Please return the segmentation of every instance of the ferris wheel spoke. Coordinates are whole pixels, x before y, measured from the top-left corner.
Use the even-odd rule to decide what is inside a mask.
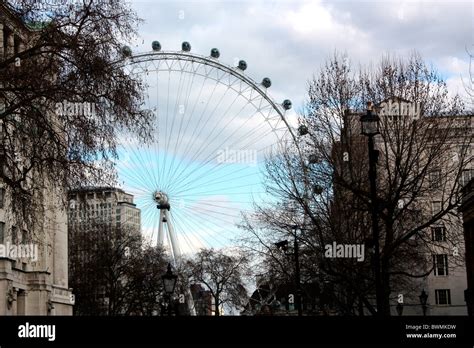
[[[182,226],[179,222],[179,219],[175,219],[173,215],[171,215],[171,219],[174,226],[177,231],[177,236],[179,241],[181,236],[182,240],[183,239],[188,246],[189,248],[189,250],[195,250],[199,249],[190,239],[187,234],[183,232],[185,231]]]
[[[207,118],[206,121],[200,128],[200,130],[196,138],[200,138],[202,130],[207,129],[207,126],[211,118],[219,107],[221,105],[222,101],[229,91],[231,86],[223,84],[226,86],[224,93],[217,103],[214,109],[211,113],[209,113]],[[228,111],[226,111],[219,119],[217,123],[215,123],[214,128],[219,124],[222,119],[224,119]],[[229,108],[233,105],[238,98],[237,94],[236,97],[228,107]],[[216,79],[216,84],[222,83],[222,77]],[[199,153],[200,148],[199,147],[197,152],[196,150],[195,153]],[[192,160],[196,159],[196,156],[193,156]],[[194,141],[193,144],[194,146]]]
[[[211,224],[218,228],[218,231],[208,226],[202,229],[202,233],[196,233],[197,237],[203,236],[207,236],[212,239],[219,244],[225,245],[226,240],[219,240],[224,233],[222,226],[211,220],[207,219],[207,225]],[[182,211],[183,217],[181,220],[186,226],[189,230],[195,232],[197,227],[190,222],[196,220],[196,212],[189,209],[185,209]],[[209,215],[205,213],[199,213],[199,215],[209,217]],[[226,220],[220,219],[218,216],[216,219],[222,221]],[[207,242],[209,247],[212,243]],[[225,222],[228,223],[228,221]]]
[[[152,152],[154,152],[154,147],[153,142],[147,143],[139,144],[139,151],[138,149],[139,154],[143,154],[143,159],[140,159],[146,161],[141,163],[142,167],[145,169],[143,175],[147,175],[146,176],[149,182],[148,184],[149,186],[151,181],[155,185],[159,185],[159,177],[156,173],[155,167],[157,166],[157,159],[152,157]],[[146,99],[147,99],[146,103],[148,112],[153,112],[155,118],[153,123],[157,123],[156,116],[156,107],[157,109],[156,103],[152,103],[150,99],[150,94],[148,94]]]
[[[153,143],[149,144],[144,144],[142,145],[145,153],[144,156],[146,157],[146,161],[147,165],[145,168],[147,169],[147,173],[148,177],[152,180],[155,185],[159,185],[159,176],[156,171],[155,168],[158,164],[156,163],[159,163],[159,157],[158,159],[152,158],[151,153],[154,149]],[[154,103],[151,103],[150,99],[148,94],[147,99],[148,110],[154,110],[156,109],[156,105],[152,107]],[[149,166],[150,168],[147,167]]]
[[[200,202],[201,205],[208,206],[211,208],[228,209],[226,210],[236,211],[235,207],[232,207],[224,205],[220,205],[214,204],[207,202]],[[247,212],[244,210],[239,210],[239,214],[236,215],[240,215],[241,211],[242,213]],[[233,203],[235,202],[230,202]],[[214,202],[213,200],[212,202]],[[215,203],[217,203],[216,201]]]
[[[197,225],[191,223],[191,221],[197,220],[193,213],[188,213],[183,211],[179,214],[183,216],[178,220],[184,235],[188,233],[192,235],[195,239],[202,243],[204,240],[204,247],[208,247],[217,243],[218,244],[223,245],[222,241],[221,241],[216,237],[214,237],[219,235],[219,233],[210,233],[208,227],[201,230],[197,230]],[[208,238],[213,239],[214,243],[209,242]]]
[[[215,194],[221,192],[221,193],[224,192],[226,195],[230,193],[226,192],[228,191],[224,191],[221,189],[216,189],[215,191],[211,190],[209,190],[198,192],[186,193],[186,195],[190,195],[188,196],[200,194],[204,195],[206,194],[210,194],[214,193]],[[232,189],[240,189],[246,187],[253,187],[257,185],[255,184],[245,184],[241,185],[229,187],[227,187],[225,188],[229,190]],[[182,197],[182,195],[178,195],[175,197]],[[239,192],[242,194],[247,194],[244,192]]]
[[[203,150],[203,146],[201,146],[195,153],[194,155],[188,163],[184,168],[182,168],[181,172],[177,173],[175,181],[176,184],[179,184],[182,179],[183,173],[184,175],[189,167],[189,166],[192,162],[192,161],[196,160]],[[229,107],[221,118],[221,119],[226,116],[228,111],[229,111]],[[237,100],[238,96],[236,96],[236,97],[231,104],[231,105]],[[205,168],[204,163],[200,163],[202,164],[202,167],[200,168]],[[244,104],[244,106],[241,110],[246,106]]]
[[[185,74],[185,70],[181,70],[180,77],[178,85],[178,90],[176,94],[175,106],[172,115],[167,114],[167,117],[172,117],[172,123],[170,133],[168,134],[170,138],[167,144],[165,149],[165,153],[170,153],[169,148],[172,142],[173,138],[179,138],[180,134],[174,137],[174,128],[175,122],[177,117],[180,117],[180,122],[181,126],[184,116],[180,113],[181,103],[180,104],[183,87],[186,83],[186,78],[190,74]],[[168,182],[170,170],[173,166],[176,155],[176,152],[173,152],[171,160],[171,164],[168,167],[166,177]],[[189,63],[186,61],[185,66]]]
[[[136,163],[135,163],[134,159],[131,159],[132,165],[133,166],[128,166],[129,171],[127,172],[135,174],[135,178],[131,180],[128,181],[135,182],[135,187],[142,187],[144,188],[149,187],[150,184],[148,179],[144,176],[144,173],[137,171],[134,167],[143,163],[143,161]],[[140,152],[132,147],[130,147],[126,149],[132,153],[133,157],[130,158],[139,158],[141,157]],[[132,178],[131,174],[127,174],[126,171],[122,171],[122,176],[126,176],[127,177]]]
[[[231,178],[233,174],[235,174],[253,169],[253,173],[248,175],[257,175],[259,174],[257,170],[252,168],[249,166],[236,166],[232,164],[219,163],[204,173],[199,173],[199,176],[190,176],[186,182],[181,184],[179,191],[172,191],[175,193],[180,193],[193,190],[196,187],[203,187],[207,183],[218,183],[217,179],[218,180],[225,177]],[[213,178],[205,182],[199,181],[203,179],[208,179],[209,177]],[[198,172],[192,174],[198,174]]]
[[[188,197],[188,198],[198,196],[203,196],[201,197],[210,196],[215,196],[217,192],[209,192],[211,193],[205,192],[207,193],[187,193],[184,195],[178,195],[174,196],[177,198],[181,198]],[[225,196],[248,196],[250,192],[244,192],[241,191],[237,192],[225,192]],[[265,191],[253,191],[252,194],[263,194],[268,193]]]
[[[223,115],[222,114],[219,118],[218,122],[215,123],[214,126],[208,136],[209,137],[211,137],[214,132],[221,123],[221,121],[225,119],[229,111],[235,103],[239,98],[239,95],[236,95],[235,97],[227,108]],[[224,128],[228,126],[231,122],[235,120],[236,117],[244,110],[247,105],[245,104],[234,117],[233,116],[224,127],[221,127],[221,132],[216,136],[210,140],[210,144],[212,144],[215,139],[221,134]],[[204,149],[205,149],[203,145],[196,152],[196,156],[192,159],[197,159]]]
[[[233,223],[228,220],[209,214],[205,212],[200,212],[200,219],[206,218],[205,219],[211,222],[206,224],[205,228],[200,229],[199,235],[206,236],[219,244],[224,245],[228,245],[229,241],[229,234],[234,234],[231,230],[222,228],[223,226],[227,226]],[[188,227],[190,231],[196,231],[195,225],[191,224],[189,219],[193,219],[193,215],[189,215],[189,210],[184,215],[182,220]],[[208,247],[213,246],[209,242]],[[185,215],[188,213],[188,216]]]
[[[129,75],[144,77],[144,85],[149,94],[144,97],[144,106],[156,114],[153,124],[156,136],[150,144],[135,144],[131,138],[123,144],[123,151],[131,157],[120,165],[120,177],[126,190],[134,194],[136,204],[142,211],[142,224],[147,238],[157,238],[162,209],[167,209],[169,222],[165,223],[165,232],[170,227],[174,228],[178,248],[182,246],[186,252],[201,247],[227,246],[235,233],[243,212],[250,211],[253,203],[272,199],[264,189],[261,169],[267,153],[277,151],[280,122],[286,123],[282,112],[267,94],[266,89],[238,70],[224,65],[215,58],[205,58],[185,52],[160,52],[135,56],[130,59]],[[234,158],[219,158],[224,149],[240,151]],[[176,249],[175,240],[165,233],[164,240]],[[178,251],[169,249],[170,256]],[[224,155],[234,157],[234,152]]]
[[[264,140],[264,136],[265,132],[259,133],[254,138],[250,138],[259,131],[262,126],[260,126],[250,131],[246,134],[241,137],[244,139],[250,140],[246,145],[238,143],[241,140],[237,140],[232,143],[227,145],[226,147],[231,149],[235,147],[239,151],[243,151],[247,149],[252,145],[255,149],[257,143]],[[209,157],[204,164],[210,163],[214,160],[214,167],[218,167],[220,163],[216,159],[218,153],[213,151],[216,155],[213,157]],[[218,146],[221,147],[228,141],[230,137],[224,140],[224,142]],[[255,151],[260,152],[266,148],[261,149]]]
[[[217,157],[217,153],[228,140],[250,120],[250,118],[246,118],[248,119],[242,124],[240,126],[212,151],[209,151],[210,155],[202,161],[203,166],[204,166]],[[232,145],[236,143],[240,139],[246,139],[248,135],[249,135],[256,132],[262,125],[256,128],[258,129],[253,129],[248,132],[248,133],[241,137],[236,138],[238,139]],[[217,139],[221,134],[220,132],[211,142],[212,144],[212,141]],[[236,112],[236,116],[238,116],[241,111],[243,111],[243,107],[237,114]],[[235,119],[235,117],[233,117],[231,121]],[[226,125],[227,127],[230,123],[230,122]],[[248,105],[244,105],[245,108]],[[263,136],[262,138],[259,139],[263,139]]]
[[[202,123],[203,116],[205,115],[210,104],[219,86],[219,82],[215,80],[215,83],[208,99],[201,113],[197,122],[198,125]],[[193,149],[196,139],[198,139],[201,134],[201,133],[196,134],[196,129],[197,131],[198,127],[195,127],[190,137],[192,139],[191,140],[188,144],[184,150],[184,156],[186,156],[187,155],[189,150]],[[195,100],[199,102],[199,99]],[[200,130],[202,131],[202,126]],[[203,81],[204,85],[205,81]],[[194,108],[193,111],[194,113]]]
[[[168,173],[168,177],[170,177],[171,168],[176,168],[178,167],[181,162],[182,158],[179,160],[178,164],[174,167],[174,163],[176,158],[178,154],[178,145],[180,145],[185,132],[187,130],[191,120],[191,116],[185,116],[187,107],[189,103],[190,98],[192,89],[196,75],[193,74],[188,85],[187,90],[186,96],[184,100],[184,110],[180,111],[181,117],[180,124],[178,132],[176,139],[174,150],[175,157],[173,157],[173,162],[169,169]],[[183,118],[187,118],[187,123],[182,135]],[[172,174],[173,176],[176,169],[174,169]],[[202,84],[201,90],[204,85],[204,81]],[[193,109],[194,111],[194,106]]]
[[[168,123],[169,108],[170,94],[170,90],[171,70],[168,75],[167,91],[166,106],[165,124],[164,131],[164,146],[166,149],[167,145]],[[165,153],[163,155],[163,160],[162,165],[160,169],[160,177],[163,178],[164,172],[164,168],[166,167],[166,163],[167,157]]]
[[[217,153],[216,151],[214,157],[207,159],[207,161],[203,163],[199,170],[207,169],[205,172],[201,173],[198,177],[194,176],[190,176],[184,179],[187,181],[182,180],[178,183],[183,190],[191,184],[197,185],[200,179],[204,178],[209,176],[215,172],[219,169],[219,167],[225,166],[225,163],[220,163],[217,159]],[[260,140],[264,137],[259,134],[257,139],[251,141],[244,147],[239,149],[239,151],[245,150],[250,144],[254,144]],[[215,161],[212,167],[208,169],[206,165],[212,162],[210,161]],[[246,137],[251,135],[251,133],[254,133],[258,130],[254,129],[254,130],[246,135]],[[197,175],[197,172],[192,173]],[[259,152],[257,149],[257,154]],[[266,150],[265,149],[260,150]]]
[[[208,116],[205,123],[202,125],[195,139],[200,139],[202,134],[203,129],[204,130],[211,119],[211,118],[215,113],[215,112],[221,104],[227,94],[227,92],[230,90],[227,88],[224,93],[216,104],[216,105],[212,111]],[[188,162],[188,163],[183,169],[183,171],[186,171],[190,164],[197,160],[204,147],[205,146],[206,146],[204,142],[201,143],[201,144],[194,153],[194,154]],[[236,96],[232,102],[231,104],[233,104],[238,98],[238,96]],[[227,112],[228,111],[225,112],[223,118]],[[194,138],[192,142],[195,142]],[[178,174],[178,178],[179,176],[181,174]]]
[[[258,174],[254,173],[249,173],[251,174],[247,174],[236,177],[231,177],[233,176],[226,177],[226,175],[223,176],[218,179],[224,179],[219,181],[217,180],[215,181],[211,180],[192,187],[188,190],[180,191],[176,192],[176,194],[180,194],[184,192],[193,192],[193,188],[194,189],[198,187],[202,189],[204,188],[204,189],[208,187],[212,187],[212,185],[220,184],[225,183],[232,181],[241,179],[246,178],[258,176]],[[221,191],[224,192],[225,194],[225,191]],[[255,185],[257,184],[256,182]]]
[[[152,175],[149,167],[152,162],[153,161],[149,160],[147,154],[149,150],[145,147],[140,148],[142,149],[135,149],[131,148],[139,162],[135,164],[137,167],[142,169],[141,173],[139,174],[142,178],[143,182],[148,186],[151,184],[157,184],[153,182],[153,177]]]
[[[188,116],[188,122],[182,136],[181,141],[184,137],[184,134],[188,131],[188,127],[192,123],[190,122],[194,114],[196,107],[197,106],[200,99],[205,86],[205,81],[207,80],[207,76],[206,78],[201,85],[201,87],[198,94],[194,100],[194,101],[193,105],[191,109],[191,113]],[[187,156],[188,155],[189,143],[188,143],[180,157],[179,161],[176,167],[177,168],[178,168],[182,165],[183,161]],[[174,178],[175,172],[176,174],[176,169],[175,169],[172,175]],[[188,105],[188,103],[185,104]]]

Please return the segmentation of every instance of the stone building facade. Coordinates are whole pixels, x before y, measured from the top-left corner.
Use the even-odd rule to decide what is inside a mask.
[[[474,150],[474,145],[465,140],[471,138],[474,131],[474,117],[470,115],[422,117],[417,111],[417,107],[408,101],[400,98],[394,98],[375,106],[381,122],[404,122],[401,117],[408,117],[412,119],[408,122],[433,122],[437,124],[436,129],[449,129],[452,133],[447,139],[453,157],[445,158],[438,157],[439,168],[434,166],[425,185],[430,185],[430,189],[426,190],[427,193],[417,198],[416,206],[419,211],[420,216],[433,216],[440,210],[446,195],[446,190],[452,189],[455,185],[455,180],[459,180],[459,186],[466,184],[474,175],[474,169],[472,161],[462,172],[459,178],[452,177],[446,173],[444,165],[449,162],[456,161],[461,151],[468,157],[472,157]],[[403,315],[423,315],[419,297],[423,289],[427,294],[427,315],[467,315],[467,309],[464,295],[467,285],[465,265],[459,262],[457,256],[463,256],[465,252],[464,241],[460,239],[454,250],[448,250],[444,247],[437,249],[433,246],[431,255],[425,255],[429,262],[433,261],[433,269],[429,274],[414,281],[418,283],[418,291],[410,290],[410,295],[404,294],[404,306]],[[450,240],[451,236],[462,236],[462,216],[454,210],[452,216],[443,217],[443,221],[429,227],[424,231],[426,236],[436,245],[448,245],[446,241]],[[344,136],[360,143],[366,148],[367,140],[365,136],[360,135],[360,113],[352,113],[348,111]],[[374,141],[381,158],[387,158],[385,144],[380,143],[380,139],[376,136]],[[396,316],[397,294],[392,294],[391,313]],[[443,182],[443,189],[438,190],[434,187],[439,182]],[[379,172],[378,179],[383,181],[383,174]],[[389,110],[395,107],[396,111],[394,116]],[[409,270],[419,274],[422,270]],[[383,159],[379,159],[379,163],[383,163]]]
[[[465,292],[465,297],[468,308],[468,313],[470,316],[474,316],[474,178],[472,178],[463,190],[463,203],[461,207],[461,210],[463,214],[464,229],[465,247],[465,254],[467,277],[467,288]]]
[[[11,201],[8,187],[0,179],[0,315],[71,315],[74,302],[74,297],[68,286],[67,213],[61,202],[64,202],[64,191],[44,181],[39,205],[43,208],[35,218],[35,226],[21,226],[12,218],[11,209]],[[31,30],[2,3],[0,7],[0,60],[11,58],[26,48],[35,32]],[[25,251],[31,246],[32,253],[19,255],[21,248]],[[3,130],[3,122],[0,120],[0,141]],[[5,100],[0,100],[0,110],[4,109]],[[37,173],[38,180],[42,180],[41,173]],[[0,166],[2,161],[0,152]]]

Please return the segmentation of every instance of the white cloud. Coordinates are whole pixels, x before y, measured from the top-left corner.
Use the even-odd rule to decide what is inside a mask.
[[[277,103],[289,98],[293,103],[293,109],[286,114],[291,126],[296,126],[297,114],[306,98],[307,81],[334,51],[346,52],[354,65],[376,62],[386,53],[404,55],[416,50],[446,77],[450,93],[464,93],[461,76],[468,80],[469,61],[465,48],[473,44],[473,3],[466,1],[338,1],[333,2],[313,1],[144,1],[130,2],[146,22],[140,29],[140,39],[133,46],[134,51],[151,51],[151,41],[156,40],[161,42],[163,50],[180,50],[181,42],[186,40],[191,43],[193,52],[208,56],[211,48],[218,47],[221,53],[220,61],[233,66],[240,58],[246,60],[248,64],[245,74],[258,82],[267,76],[271,78],[272,85],[268,92]],[[212,128],[208,128],[198,138],[189,131],[183,133],[183,143],[194,141],[193,148],[198,149],[209,140]],[[217,107],[216,116],[210,118],[210,124],[215,126],[225,111],[225,107]],[[237,118],[222,133],[227,135],[246,120]],[[258,126],[260,121],[253,117],[243,128],[242,134]],[[196,118],[190,121],[190,130],[199,126]],[[208,232],[192,225],[196,235]],[[189,237],[193,244],[200,244],[196,237]],[[200,211],[197,204],[195,211]]]

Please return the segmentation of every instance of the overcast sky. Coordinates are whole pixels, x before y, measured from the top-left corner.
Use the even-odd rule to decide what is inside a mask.
[[[129,0],[144,22],[139,29],[140,39],[129,45],[137,52],[151,51],[151,41],[160,41],[163,50],[180,51],[182,41],[189,41],[194,52],[208,57],[212,48],[217,47],[221,53],[220,61],[235,66],[240,59],[245,59],[249,67],[244,73],[259,82],[265,77],[271,77],[272,85],[268,92],[277,103],[290,98],[296,110],[300,109],[306,97],[307,82],[334,51],[346,52],[354,65],[376,62],[385,54],[405,56],[416,50],[446,78],[452,92],[463,92],[461,75],[469,82],[469,57],[465,49],[474,51],[473,31],[474,11],[472,2],[358,1],[216,1],[175,1]],[[207,103],[197,90],[190,88],[189,93],[200,94],[195,98],[183,98],[197,101],[208,121],[201,126],[201,120],[193,117],[187,104],[185,113],[180,116],[166,106],[181,104],[179,88],[166,96],[157,92],[168,90],[162,86],[155,89],[149,88],[150,109],[158,110],[160,120],[158,143],[159,153],[141,149],[143,157],[136,158],[132,166],[124,167],[124,186],[133,193],[142,212],[142,228],[156,239],[157,211],[149,190],[165,190],[176,208],[172,210],[172,220],[176,230],[191,232],[188,236],[189,249],[184,242],[180,242],[185,252],[192,250],[192,245],[204,244],[200,238],[208,232],[211,247],[215,245],[212,239],[223,234],[221,230],[229,232],[232,224],[223,220],[229,216],[240,215],[240,210],[249,209],[261,188],[258,167],[246,169],[256,175],[232,176],[228,173],[242,174],[240,165],[221,165],[204,176],[196,168],[208,168],[193,156],[185,156],[186,151],[170,152],[167,147],[163,150],[163,143],[184,144],[186,150],[190,148],[211,158],[228,146],[233,150],[243,149],[247,138],[236,133],[240,123],[227,123],[227,103],[220,105],[216,96],[211,102],[216,105],[217,112],[206,111]],[[177,195],[173,190],[173,185],[155,181],[167,181],[164,168],[168,165],[181,165],[183,157],[192,164],[184,177],[196,187],[192,188],[178,181]],[[275,142],[274,134],[268,128],[249,149],[260,153],[267,141]],[[251,115],[241,114],[245,132],[266,124]],[[216,134],[234,134],[230,142],[215,148],[211,135]],[[184,120],[186,127],[176,132],[173,127],[175,121],[181,124]],[[175,79],[171,86],[179,86],[183,80]],[[290,120],[295,118],[292,111],[284,115]],[[136,144],[131,144],[131,154],[137,152]],[[169,175],[169,181],[178,180],[179,176]],[[170,84],[163,72],[161,81]],[[211,97],[212,84],[205,89]],[[138,194],[130,188],[140,186]],[[255,191],[251,190],[249,183],[255,183]],[[178,160],[164,160],[168,155]],[[166,141],[168,133],[174,140]],[[216,137],[218,144],[224,136]],[[174,151],[182,147],[174,145]],[[235,104],[230,97],[229,104]],[[265,159],[259,156],[259,163]]]
[[[474,51],[474,7],[472,1],[316,1],[180,1],[130,0],[133,7],[144,21],[139,30],[141,41],[132,45],[138,51],[148,51],[152,40],[160,41],[164,50],[179,50],[182,41],[190,41],[193,52],[208,55],[211,48],[216,47],[221,51],[221,61],[233,65],[236,59],[245,59],[249,67],[246,73],[258,81],[267,76],[272,79],[271,95],[278,101],[291,98],[298,110],[305,98],[307,81],[329,55],[336,50],[347,53],[353,63],[376,61],[386,53],[405,55],[414,50],[419,51],[425,59],[438,69],[448,81],[452,92],[462,92],[461,74],[467,80],[469,72],[469,61],[466,48]]]

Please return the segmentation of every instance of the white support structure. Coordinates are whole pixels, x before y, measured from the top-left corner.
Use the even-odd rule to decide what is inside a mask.
[[[164,213],[164,216],[167,222],[168,237],[172,248],[174,262],[176,262],[181,257],[181,253],[176,235],[172,224],[170,220],[169,211],[167,210],[163,210],[162,208],[161,212]]]
[[[158,245],[162,246],[163,244],[164,239],[163,226],[164,211],[161,208],[160,210],[159,222],[158,239]]]
[[[171,220],[169,211],[170,207],[167,195],[162,192],[155,192],[155,201],[157,202],[158,206],[157,206],[160,211],[159,219],[158,240],[158,245],[163,246],[164,242],[165,224],[168,235],[168,240],[170,244],[173,258],[173,264],[175,267],[177,263],[181,256],[181,252],[179,246],[178,240],[173,227]],[[191,316],[195,316],[196,314],[193,298],[189,287],[188,289],[187,287],[185,296],[188,304],[188,308]]]

